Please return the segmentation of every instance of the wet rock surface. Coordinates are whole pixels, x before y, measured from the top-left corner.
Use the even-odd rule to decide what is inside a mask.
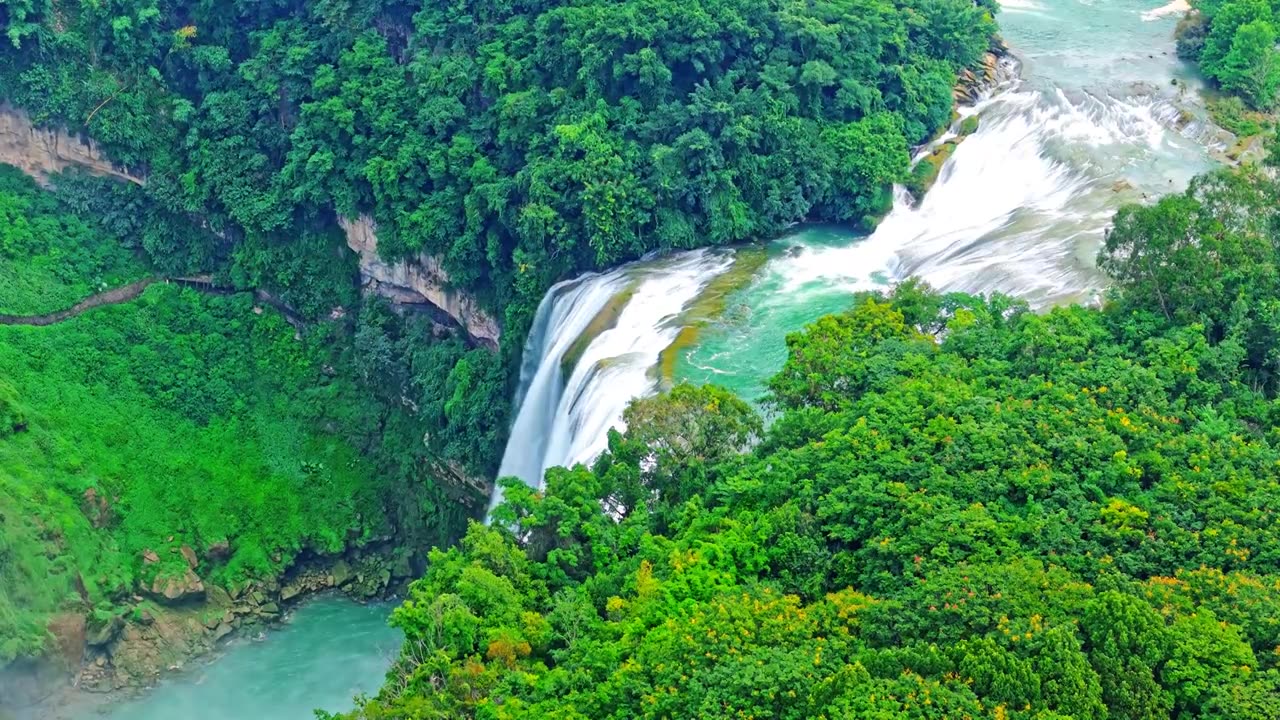
[[[158,571],[154,580],[113,614],[69,613],[58,616],[49,628],[56,640],[46,658],[26,661],[0,676],[0,720],[6,720],[5,711],[24,719],[56,716],[56,708],[77,703],[83,693],[129,695],[155,685],[167,673],[180,671],[238,634],[251,633],[255,636],[284,619],[290,607],[319,592],[341,592],[358,601],[384,598],[400,589],[418,571],[408,551],[392,549],[390,540],[376,549],[356,549],[337,556],[312,556],[301,559],[280,577],[222,585],[205,582],[195,572],[201,558],[187,545],[176,550],[174,557],[185,561],[177,569],[167,566],[168,575]],[[144,554],[144,566],[158,567],[160,554],[148,549]]]

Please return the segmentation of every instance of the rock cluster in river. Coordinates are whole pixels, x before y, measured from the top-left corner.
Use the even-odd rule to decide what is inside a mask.
[[[1000,64],[1002,59],[1008,55],[1008,49],[1002,40],[993,40],[990,50],[983,55],[981,68],[976,71],[969,69],[962,70],[953,89],[953,97],[957,105],[969,105],[980,101],[987,92],[999,83],[1001,79]]]

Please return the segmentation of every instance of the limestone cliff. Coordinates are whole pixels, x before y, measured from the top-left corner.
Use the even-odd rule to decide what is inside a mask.
[[[76,167],[98,175],[107,176],[141,185],[144,179],[112,163],[93,142],[71,134],[62,129],[36,127],[25,112],[6,103],[0,103],[0,162],[16,166],[42,182],[46,182],[50,176],[66,169]]]
[[[379,256],[375,225],[373,219],[363,215],[354,220],[340,219],[340,223],[346,234],[348,246],[358,254],[362,281],[366,291],[384,296],[396,303],[414,304],[427,303],[437,308],[451,317],[478,343],[496,348],[500,339],[500,329],[496,320],[478,304],[475,298],[449,285],[449,278],[436,257],[423,253],[414,259],[390,262]]]
[[[411,261],[386,262],[379,255],[374,223],[370,217],[362,216],[354,220],[340,220],[350,248],[358,254],[363,284],[366,290],[386,297],[394,303],[431,305],[452,318],[479,344],[496,348],[501,337],[497,321],[470,295],[450,286],[448,276],[437,258],[424,253]],[[12,164],[43,183],[56,173],[75,167],[92,173],[142,185],[146,179],[111,162],[92,140],[71,134],[64,129],[35,126],[26,112],[0,101],[0,163]]]

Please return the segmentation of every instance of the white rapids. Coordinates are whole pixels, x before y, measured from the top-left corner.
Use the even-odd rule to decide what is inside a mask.
[[[515,477],[540,490],[547,468],[589,462],[606,449],[609,428],[623,428],[622,414],[630,400],[654,393],[660,383],[654,372],[662,351],[673,342],[680,331],[679,316],[711,279],[730,267],[731,252],[693,251],[662,259],[629,264],[604,274],[593,274],[555,285],[541,302],[525,350],[517,413],[498,477]],[[631,293],[613,326],[592,338],[566,379],[561,362],[595,317],[623,292]],[[491,497],[490,512],[503,499],[500,486]]]

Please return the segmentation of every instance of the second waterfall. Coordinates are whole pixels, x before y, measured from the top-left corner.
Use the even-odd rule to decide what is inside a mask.
[[[885,288],[911,274],[944,291],[1012,293],[1039,307],[1095,297],[1103,281],[1092,263],[1112,214],[1121,203],[1141,201],[1183,188],[1193,175],[1211,167],[1210,149],[1219,143],[1172,48],[1174,17],[1149,13],[1156,0],[1118,0],[1083,11],[1080,0],[1008,4],[1001,22],[1022,66],[1021,78],[1013,77],[994,96],[965,112],[979,115],[979,129],[955,149],[928,195],[919,202],[899,190],[893,211],[869,237],[844,228],[807,227],[774,242],[741,272],[726,272],[749,253],[729,250],[686,252],[555,285],[542,302],[526,347],[515,421],[499,472],[541,489],[546,468],[590,462],[606,448],[609,428],[620,427],[629,400],[656,392],[664,380],[720,383],[750,401],[762,397],[765,381],[786,360],[785,336],[821,316],[847,308],[855,291]],[[695,343],[679,334],[692,324],[701,326]],[[715,304],[717,313],[689,312],[700,304]],[[495,491],[490,510],[502,499]]]

